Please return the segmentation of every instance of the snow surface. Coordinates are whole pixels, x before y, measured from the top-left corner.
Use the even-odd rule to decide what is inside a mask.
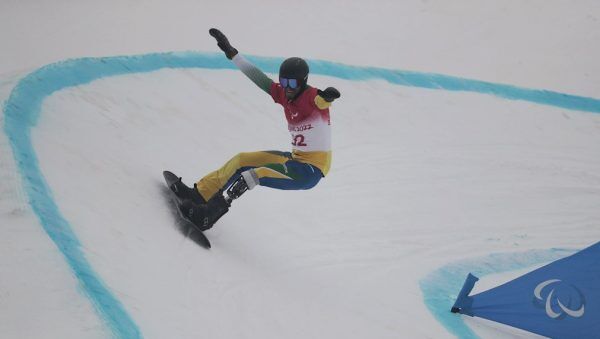
[[[310,191],[288,192],[257,188],[236,201],[231,211],[207,234],[214,247],[208,252],[180,232],[164,195],[161,171],[169,168],[190,184],[238,152],[270,149],[289,150],[288,134],[281,109],[237,70],[185,68],[103,77],[88,84],[65,88],[45,98],[30,139],[52,198],[79,241],[86,260],[113,297],[120,302],[141,335],[147,338],[440,338],[473,334],[455,329],[431,310],[448,306],[428,299],[431,272],[467,261],[475,273],[483,267],[497,273],[483,278],[479,286],[489,288],[565,252],[551,252],[554,248],[580,249],[600,240],[600,118],[598,114],[468,92],[453,92],[394,85],[381,80],[357,81],[313,74],[309,82],[318,87],[336,86],[343,96],[332,108],[334,152],[331,173]],[[3,1],[0,5],[0,100],[6,100],[17,83],[36,68],[64,59],[189,50],[218,51],[207,29],[219,26],[242,53],[282,57],[295,55],[349,64],[438,73],[599,98],[600,85],[600,4],[595,1],[484,1],[444,1],[347,3],[342,1],[281,3],[276,1],[203,3],[196,1],[41,2]],[[65,258],[64,249],[50,237],[32,206],[31,191],[13,154],[14,143],[3,128],[0,142],[0,338],[99,338],[124,336],[109,323]],[[468,318],[465,324],[481,337],[521,337],[529,334]],[[458,293],[463,281],[435,279]],[[493,253],[507,253],[508,263],[499,264]],[[463,322],[461,317],[449,314],[451,321]]]

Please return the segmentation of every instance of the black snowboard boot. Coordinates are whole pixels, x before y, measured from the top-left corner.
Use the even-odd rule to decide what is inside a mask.
[[[180,201],[190,200],[195,204],[201,205],[207,203],[197,189],[194,183],[194,188],[190,188],[183,183],[180,176],[179,181],[177,181],[171,185],[171,189],[175,194]]]
[[[218,192],[205,203],[196,203],[190,199],[183,199],[180,205],[180,210],[183,216],[195,225],[199,230],[204,231],[209,229],[224,215],[228,212],[232,201],[238,198],[249,189],[249,188],[243,176],[240,176],[226,191],[226,196],[223,195],[223,191]],[[188,189],[180,180],[178,182],[184,187]]]
[[[201,232],[211,228],[222,216],[228,212],[230,205],[230,203],[226,200],[221,191],[216,194],[205,204],[196,204],[189,200],[186,200],[181,203],[179,207],[182,215],[196,226]]]

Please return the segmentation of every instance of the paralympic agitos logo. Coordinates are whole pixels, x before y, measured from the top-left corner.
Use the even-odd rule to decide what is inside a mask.
[[[549,279],[538,284],[534,290],[534,303],[537,307],[545,309],[547,316],[553,319],[562,319],[569,316],[576,318],[582,317],[585,312],[585,298],[578,288],[570,284],[564,282],[559,279]]]

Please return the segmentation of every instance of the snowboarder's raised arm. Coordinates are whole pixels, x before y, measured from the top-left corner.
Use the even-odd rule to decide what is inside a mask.
[[[251,80],[260,88],[268,94],[271,95],[271,86],[273,82],[267,75],[241,55],[236,53],[232,60],[239,69]]]
[[[271,79],[263,72],[238,53],[237,49],[231,46],[226,36],[222,32],[215,28],[211,28],[208,33],[215,38],[218,46],[225,54],[228,59],[232,60],[241,71],[260,88],[268,94],[270,95],[270,90],[273,80]]]

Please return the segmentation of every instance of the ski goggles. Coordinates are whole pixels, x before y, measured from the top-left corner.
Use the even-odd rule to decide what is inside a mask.
[[[292,89],[296,89],[298,86],[298,81],[297,79],[293,79],[280,77],[279,80],[282,87],[284,88],[288,87]]]

